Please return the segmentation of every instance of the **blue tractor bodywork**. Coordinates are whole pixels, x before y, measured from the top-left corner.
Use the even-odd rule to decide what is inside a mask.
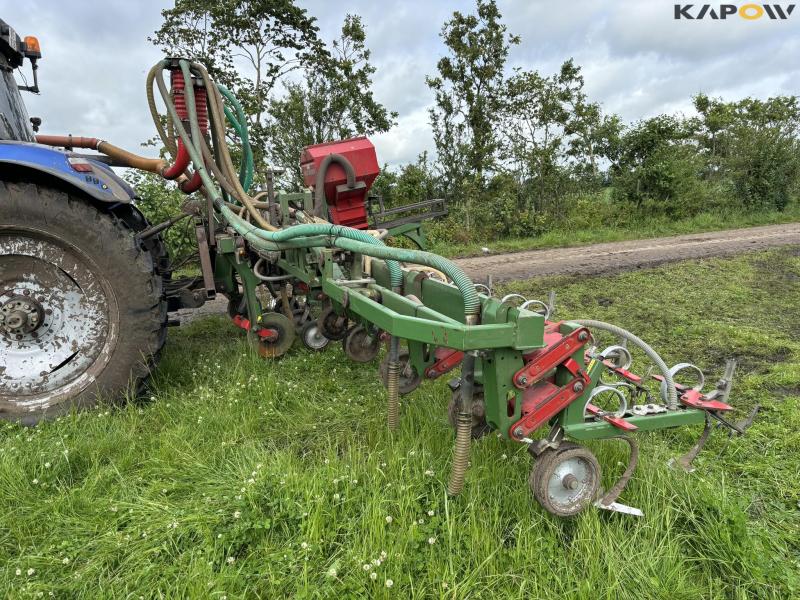
[[[68,186],[95,200],[107,203],[130,203],[134,197],[134,191],[127,183],[102,162],[79,155],[28,142],[9,140],[0,140],[0,167],[7,165],[16,176],[29,181],[36,181],[38,176],[43,174],[59,180]],[[76,164],[87,171],[79,171],[75,169]]]

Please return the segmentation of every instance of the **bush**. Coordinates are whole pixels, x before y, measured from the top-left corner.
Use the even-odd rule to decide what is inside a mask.
[[[136,205],[152,225],[165,221],[181,212],[181,207],[188,197],[178,190],[173,184],[165,182],[162,178],[151,173],[130,170],[124,178],[135,188],[137,195]],[[173,264],[193,253],[196,246],[195,238],[191,226],[191,219],[185,219],[170,228],[162,234],[166,243]]]
[[[784,210],[797,191],[799,171],[797,154],[799,149],[797,142],[793,139],[785,137],[773,129],[765,129],[741,128],[745,129],[733,138],[731,155],[725,162],[736,198],[745,210],[771,209]]]

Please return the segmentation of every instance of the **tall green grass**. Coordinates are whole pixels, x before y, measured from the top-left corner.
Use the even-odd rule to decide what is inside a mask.
[[[643,519],[590,509],[571,521],[550,517],[533,500],[526,483],[532,461],[524,448],[490,436],[475,443],[465,493],[448,499],[445,489],[454,438],[444,415],[449,393],[443,380],[426,385],[403,399],[401,429],[393,436],[386,431],[384,393],[372,366],[348,363],[338,345],[319,355],[298,348],[282,360],[265,362],[253,355],[232,325],[213,317],[172,333],[148,401],[77,414],[30,429],[4,424],[0,432],[0,589],[5,597],[112,598],[567,598],[604,599],[791,598],[800,595],[800,318],[800,257],[785,249],[724,260],[696,261],[612,277],[532,280],[508,287],[534,297],[558,289],[559,318],[592,317],[624,324],[663,351],[669,363],[688,358],[720,375],[726,357],[736,355],[742,363],[732,402],[743,411],[760,401],[765,409],[746,437],[730,440],[718,431],[690,475],[667,467],[666,461],[688,449],[699,432],[683,429],[639,435],[643,454],[637,473],[621,500],[644,510]],[[627,453],[617,441],[591,444],[603,467],[606,486],[621,473]]]

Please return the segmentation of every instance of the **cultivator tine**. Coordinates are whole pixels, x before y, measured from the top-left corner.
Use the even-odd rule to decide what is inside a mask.
[[[691,464],[703,448],[711,435],[712,427],[711,420],[707,414],[703,431],[694,446],[686,453],[677,459],[673,458],[668,463],[669,466],[679,465],[685,472],[690,473],[696,469]]]
[[[760,404],[756,404],[747,417],[735,423],[739,431],[736,433],[742,434],[751,427],[761,407]],[[732,429],[728,434],[732,436],[734,432]]]
[[[545,318],[550,319],[554,315],[556,308],[556,292],[553,290],[551,290],[548,295],[547,310]]]
[[[638,516],[643,516],[642,510],[616,502],[627,485],[635,470],[638,463],[638,457],[639,453],[638,444],[635,439],[629,436],[616,436],[608,439],[619,439],[624,441],[630,446],[630,454],[628,464],[620,479],[599,499],[595,502],[595,506],[602,509]]]

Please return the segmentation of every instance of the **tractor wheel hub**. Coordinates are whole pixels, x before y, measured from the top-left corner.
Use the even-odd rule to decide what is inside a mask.
[[[43,323],[44,310],[40,303],[35,299],[27,295],[15,295],[0,305],[0,331],[9,336],[27,335],[35,331]]]

